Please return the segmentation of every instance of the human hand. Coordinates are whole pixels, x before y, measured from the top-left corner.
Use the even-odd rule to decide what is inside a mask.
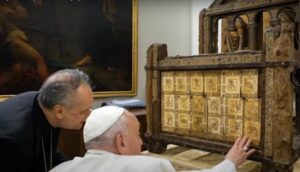
[[[225,158],[233,162],[235,165],[237,167],[243,163],[248,157],[256,151],[255,149],[250,149],[249,151],[249,147],[251,143],[251,139],[247,138],[249,137],[243,136],[245,137],[240,137],[237,139],[236,140],[234,144],[227,154],[226,154]]]

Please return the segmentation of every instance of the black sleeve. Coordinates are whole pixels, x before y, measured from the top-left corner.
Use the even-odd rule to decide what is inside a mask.
[[[1,152],[0,159],[0,171],[7,172],[17,172],[18,162],[18,158],[19,156],[17,154],[16,145],[15,141],[11,138],[4,136],[0,136],[0,148]]]
[[[61,163],[66,161],[69,160],[63,153],[59,151],[59,149],[58,147],[54,157],[53,166],[54,167],[60,164]]]

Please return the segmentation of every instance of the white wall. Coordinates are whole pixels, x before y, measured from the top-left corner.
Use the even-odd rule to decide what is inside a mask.
[[[154,43],[166,43],[168,47],[168,54],[169,56],[198,54],[198,17],[201,9],[206,8],[210,5],[213,0],[138,0],[138,77],[137,96],[133,98],[145,100],[145,91],[146,75],[144,67],[146,64],[146,51],[149,46]],[[101,103],[103,99],[96,100],[96,106]],[[121,98],[119,97],[114,97],[113,99]]]
[[[156,43],[166,43],[168,47],[168,55],[173,56],[178,54],[180,55],[184,54],[186,55],[190,54],[190,18],[190,0],[139,0],[138,31],[138,89],[137,98],[145,99],[145,88],[146,76],[144,67],[146,63],[146,55],[147,49],[151,44]]]
[[[193,55],[198,54],[198,17],[201,10],[208,7],[214,0],[139,0],[138,38],[138,83],[138,90],[136,98],[145,99],[145,86],[146,76],[144,68],[146,61],[146,52],[148,47],[153,43],[166,43],[168,47],[168,56],[183,55]]]

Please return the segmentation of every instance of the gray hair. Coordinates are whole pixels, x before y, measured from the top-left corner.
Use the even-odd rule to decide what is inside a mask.
[[[122,133],[120,132],[127,134],[128,132],[128,117],[125,115],[126,111],[125,111],[113,125],[106,131],[102,134],[91,140],[89,142],[85,143],[85,148],[88,149],[95,149],[95,148],[104,146],[107,147],[111,147],[115,146],[115,139],[118,133]]]
[[[75,101],[71,101],[72,95],[77,89],[81,84],[85,84],[91,86],[91,83],[88,75],[81,71],[77,69],[63,69],[65,70],[60,70],[52,74],[43,84],[39,91],[38,98],[38,100],[39,104],[45,108],[50,109],[54,107],[55,105],[59,104],[67,106],[70,106],[71,102]]]

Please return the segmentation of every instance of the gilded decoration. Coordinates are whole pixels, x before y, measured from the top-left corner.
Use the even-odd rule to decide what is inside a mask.
[[[219,82],[218,81],[218,77],[216,76],[209,76],[205,77],[205,93],[209,94],[212,93],[218,93],[219,90],[218,89]]]
[[[208,117],[208,131],[210,134],[220,136],[222,134],[221,131],[221,119],[217,117]]]
[[[243,135],[243,106],[244,104],[243,99],[239,98],[233,98],[227,97],[229,98],[225,98],[225,134],[226,140],[233,140],[240,136],[242,133]]]
[[[164,107],[164,109],[174,110],[175,108],[175,95],[164,95],[162,100]]]
[[[227,119],[225,123],[225,134],[228,138],[228,140],[232,140],[237,138],[243,134],[243,121],[241,120],[231,119]]]
[[[178,128],[181,129],[188,129],[186,130],[190,129],[190,120],[191,122],[190,118],[190,115],[185,113],[179,113],[178,116]]]
[[[264,146],[265,144],[264,155],[267,156],[272,156],[273,148],[273,143],[272,145],[273,140],[272,138],[273,118],[272,114],[273,108],[271,108],[275,106],[273,91],[274,93],[274,81],[273,83],[274,74],[273,69],[269,68],[268,67],[265,71],[266,82],[265,89],[266,90],[265,97],[265,135]]]
[[[195,131],[195,133],[202,135],[206,134],[207,123],[207,119],[205,115],[193,115],[192,118],[192,132]]]
[[[244,10],[248,9],[252,9],[258,6],[262,6],[269,5],[275,2],[270,2],[270,0],[260,0],[242,1],[233,1],[225,2],[224,4],[224,1],[216,0],[208,10],[207,8],[207,14],[209,15],[217,13],[221,13],[232,12],[233,10],[240,9],[244,9]],[[220,2],[221,3],[216,3],[216,2]],[[277,0],[273,0],[271,1],[275,1]]]
[[[174,84],[175,86],[174,81],[173,72],[166,72],[162,73],[162,90],[165,92],[170,92],[174,91]]]
[[[243,99],[239,98],[227,98],[227,111],[226,115],[231,116],[242,116],[243,114]]]
[[[192,103],[191,110],[196,113],[204,114],[205,112],[205,106],[206,108],[205,102],[205,98],[202,96],[193,96],[191,100]]]
[[[239,76],[233,76],[229,77],[226,77],[225,80],[225,85],[226,85],[225,89],[225,93],[228,94],[238,94],[240,90],[240,80]]]
[[[218,71],[213,72],[205,73],[204,78],[204,92],[206,95],[213,96],[220,96],[220,75]]]
[[[208,107],[207,105],[208,109],[208,114],[215,114],[219,115],[221,112],[221,98],[219,97],[209,97],[207,101]]]
[[[162,102],[161,106],[162,110],[162,130],[166,132],[174,132],[178,134],[190,135],[202,138],[208,138],[219,140],[224,138],[229,141],[233,141],[239,136],[249,132],[253,138],[256,146],[260,145],[260,137],[255,137],[253,129],[246,125],[246,122],[250,124],[258,124],[261,120],[261,100],[258,96],[258,70],[252,69],[243,69],[239,70],[223,70],[205,71],[201,70],[168,72],[161,72],[162,92],[161,96]],[[261,131],[259,127],[255,127],[256,131],[260,133]],[[167,85],[172,83],[173,85]]]
[[[299,45],[299,38],[297,38],[296,28],[295,23],[295,12],[291,10],[287,9],[283,9],[278,12],[278,22],[279,24],[268,28],[266,32],[266,39],[268,51],[267,58],[268,61],[277,61],[292,60],[296,57],[293,56],[294,54],[295,45]]]
[[[162,131],[173,132],[175,129],[175,125],[176,123],[175,118],[176,120],[174,112],[170,112],[166,111],[164,113],[163,111],[162,118]]]
[[[241,86],[241,92],[244,97],[257,97],[258,89],[258,71],[256,70],[246,70],[242,72],[242,74],[241,81],[242,79]]]
[[[229,70],[227,71],[223,71],[222,74],[222,78],[221,76],[222,82],[221,80],[222,88],[222,95],[226,95],[226,97],[238,97],[240,96],[240,92],[241,80],[240,82],[241,75],[239,70],[231,71],[233,70]]]
[[[164,119],[165,121],[164,120],[164,125],[167,127],[175,127],[175,114],[171,112],[165,112],[164,117],[165,115]]]
[[[261,127],[260,129],[261,121],[261,100],[259,99],[246,99],[245,102],[245,117],[244,115],[245,126],[244,131],[245,129],[245,134],[249,136],[251,138],[254,145],[259,145],[260,139]]]
[[[192,93],[203,93],[203,73],[201,72],[193,72],[191,73],[190,74],[191,90]]]
[[[260,112],[261,106],[260,99],[246,99],[245,102],[245,117],[250,119],[257,120],[257,119],[259,120],[261,115],[260,114],[261,110]]]
[[[230,64],[251,63],[259,63],[263,60],[262,54],[258,51],[250,51],[242,54],[237,52],[238,53],[230,54],[212,54],[193,56],[185,56],[187,57],[182,56],[181,58],[172,57],[159,61],[159,66],[163,67],[170,66],[174,67],[179,66],[179,67],[195,65],[195,64],[200,65],[209,65],[226,64]]]
[[[176,79],[176,91],[179,92],[186,92],[187,91],[186,82],[186,77],[181,77],[177,76],[175,77]]]
[[[244,127],[245,133],[244,131],[245,135],[247,135],[250,139],[251,137],[252,142],[254,145],[258,145],[260,141],[260,132],[261,134],[260,126],[260,122],[250,121],[245,121],[245,129]]]
[[[173,84],[174,82],[172,77],[164,77],[163,84],[163,90],[166,91],[173,91],[174,90],[173,86],[175,85]]]
[[[255,159],[262,162],[262,171],[290,171],[294,162],[299,156],[294,148],[293,137],[300,132],[298,113],[295,109],[299,109],[299,102],[295,95],[299,82],[291,78],[291,74],[299,73],[299,64],[298,60],[299,50],[299,0],[255,0],[251,1],[231,0],[215,0],[207,9],[203,9],[199,16],[199,55],[187,56],[167,56],[166,45],[155,44],[151,56],[154,60],[153,65],[146,66],[146,70],[153,70],[150,80],[153,78],[151,102],[155,99],[160,107],[150,106],[153,112],[154,120],[161,119],[162,126],[152,123],[154,135],[153,140],[161,140],[165,143],[173,143],[173,138],[180,144],[219,153],[226,153],[229,147],[238,136],[245,135],[249,136],[252,141],[251,146],[257,149]],[[293,116],[296,111],[296,120],[293,122]],[[160,118],[155,118],[157,114]],[[171,122],[167,122],[169,117]]]
[[[189,92],[189,86],[188,82],[189,80],[187,72],[176,72],[174,73],[175,81],[175,91],[178,93],[182,93],[187,94],[185,93]]]
[[[275,68],[274,71],[277,78],[274,79],[274,87],[276,91],[274,92],[275,96],[274,95],[277,106],[273,107],[273,127],[274,125],[273,132],[279,137],[273,137],[273,148],[274,161],[284,163],[286,164],[293,159],[293,148],[289,145],[293,144],[293,137],[294,127],[290,124],[293,124],[293,108],[295,99],[293,95],[294,87],[289,84],[291,78],[289,78],[292,68]]]
[[[183,111],[189,111],[190,109],[190,100],[189,96],[180,95],[181,96],[178,96],[177,102],[178,104],[178,108],[176,109]]]

